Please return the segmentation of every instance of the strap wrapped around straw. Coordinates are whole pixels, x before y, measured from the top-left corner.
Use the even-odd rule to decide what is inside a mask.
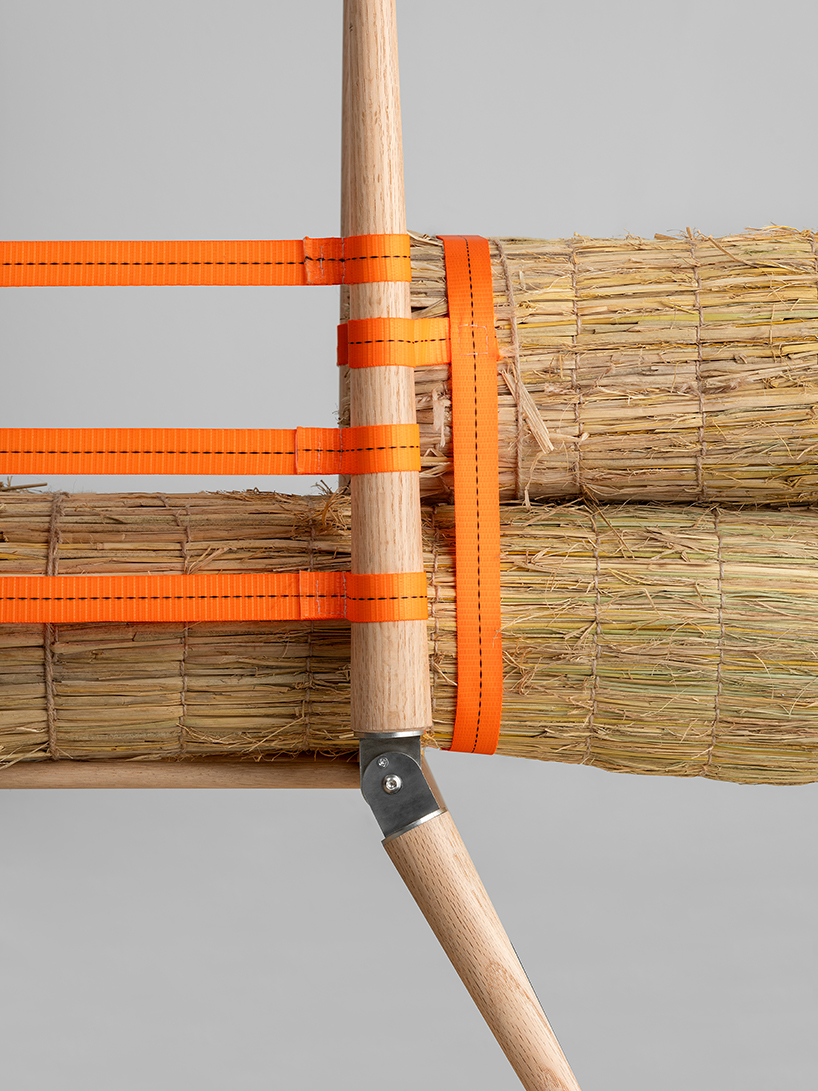
[[[773,228],[720,239],[692,235],[646,239],[491,240],[497,333],[503,355],[498,382],[500,429],[500,492],[504,499],[586,496],[600,500],[707,501],[753,503],[803,503],[818,500],[818,269],[818,247],[814,232]],[[416,391],[424,469],[421,484],[425,499],[451,496],[449,397],[446,368],[417,371]],[[442,244],[424,237],[412,245],[412,304],[415,317],[446,314]]]
[[[546,505],[506,505],[501,510],[504,703],[499,753],[577,763],[636,773],[702,776],[744,782],[802,783],[818,779],[818,654],[813,637],[818,621],[818,511],[731,510],[701,507]],[[0,626],[4,671],[0,678],[0,763],[55,758],[168,757],[354,752],[358,744],[349,727],[349,626],[335,622],[303,624],[55,625],[46,644],[43,626]],[[344,497],[307,498],[250,492],[238,494],[72,496],[56,504],[52,496],[18,493],[2,495],[0,561],[3,573],[181,572],[329,570],[349,568],[349,506]],[[435,741],[445,747],[450,739],[456,696],[456,646],[451,507],[427,510],[424,545],[430,587],[429,650],[432,673]]]

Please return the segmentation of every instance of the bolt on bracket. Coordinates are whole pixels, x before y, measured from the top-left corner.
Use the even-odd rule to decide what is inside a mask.
[[[443,813],[422,771],[420,734],[379,734],[363,735],[359,741],[361,780],[361,789],[387,841],[400,835],[430,818]]]

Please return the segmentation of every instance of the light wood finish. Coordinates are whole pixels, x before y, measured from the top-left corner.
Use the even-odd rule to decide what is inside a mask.
[[[344,7],[344,95],[342,229],[344,235],[406,232],[395,12],[394,0],[346,0]],[[351,719],[355,733],[420,731],[431,724],[425,621],[353,624],[351,639]],[[352,571],[379,573],[423,570],[418,474],[411,473],[357,475],[352,481]],[[415,423],[414,374],[404,367],[353,370],[350,379],[350,424]],[[411,314],[409,284],[349,285],[350,318],[387,316],[407,317]]]
[[[344,31],[342,37],[342,148],[341,171],[340,231],[342,236],[350,235],[350,187],[348,183],[352,147],[348,133],[351,122],[349,47],[351,35],[347,31],[346,11],[344,11]],[[339,388],[338,419],[340,427],[348,427],[350,422],[349,391],[349,367],[338,367]],[[349,287],[341,284],[340,296],[339,321],[344,322],[349,319]],[[339,488],[350,489],[350,476],[340,475],[338,480]]]
[[[385,848],[527,1091],[579,1091],[578,1085],[524,971],[490,901],[448,811],[385,843]]]
[[[198,760],[174,762],[158,761],[64,761],[22,762],[0,770],[0,789],[165,789],[200,788],[209,789],[292,788],[359,788],[359,765],[353,761],[305,757],[259,762],[251,761]]]

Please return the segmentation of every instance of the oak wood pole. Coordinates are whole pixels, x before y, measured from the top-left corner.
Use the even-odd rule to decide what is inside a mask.
[[[485,1020],[527,1091],[580,1091],[575,1078],[480,879],[449,813],[445,812],[386,842],[385,848]]]
[[[569,1067],[447,811],[386,842],[388,852],[527,1091],[580,1091]],[[406,232],[395,9],[394,0],[344,0],[342,235]],[[418,732],[431,723],[425,622],[403,622],[351,625],[351,714],[353,730],[359,735],[375,732]],[[423,570],[418,474],[358,475],[352,479],[352,571],[373,573]],[[410,368],[352,369],[349,374],[350,424],[414,423],[414,376]],[[408,284],[349,285],[349,318],[411,316]]]
[[[342,188],[342,235],[399,234],[406,232],[395,10],[394,0],[344,0],[344,100]],[[351,723],[356,734],[376,732],[421,732],[431,725],[426,621],[353,624],[351,628]],[[356,475],[351,482],[352,518],[352,571],[366,573],[418,572],[423,570],[418,474],[410,472]],[[414,376],[411,368],[383,367],[350,370],[350,425],[415,423]],[[409,284],[384,283],[349,286],[350,318],[411,316]]]

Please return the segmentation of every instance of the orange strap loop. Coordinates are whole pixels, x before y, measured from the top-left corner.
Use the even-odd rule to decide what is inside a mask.
[[[447,364],[451,361],[451,350],[448,317],[423,319],[399,318],[375,318],[351,320],[338,326],[338,365],[356,368],[387,366],[423,367]]]
[[[380,472],[420,470],[419,433],[417,425],[393,424],[334,429],[326,428],[298,428],[293,430],[243,429],[0,429],[0,474],[250,474],[257,475],[328,474],[363,474]]]
[[[0,242],[0,286],[291,285],[323,285],[411,281],[409,235],[367,235],[334,238],[270,241],[22,241]]]
[[[499,737],[502,706],[503,668],[501,635],[497,361],[499,356],[495,333],[492,274],[488,241],[477,236],[443,236],[452,352],[452,427],[455,509],[455,567],[457,639],[457,706],[451,750],[494,754]]]
[[[425,573],[377,574],[355,574],[347,572],[298,572],[293,573],[158,575],[126,575],[0,576],[0,623],[32,623],[245,621],[345,620],[359,622],[427,619],[427,583]]]

